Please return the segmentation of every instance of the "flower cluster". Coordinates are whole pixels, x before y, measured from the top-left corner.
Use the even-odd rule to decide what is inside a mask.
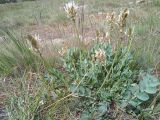
[[[125,9],[125,10],[121,12],[117,17],[115,13],[116,12],[107,13],[106,18],[106,19],[110,26],[110,30],[114,29],[113,28],[113,26],[114,24],[119,26],[121,32],[123,28],[127,26],[126,25],[127,18],[129,14],[129,10],[127,9]]]
[[[62,57],[66,52],[68,48],[67,47],[67,46],[63,47],[58,51],[58,52]]]
[[[67,3],[64,7],[65,10],[69,18],[71,18],[75,23],[75,18],[77,14],[78,6],[79,5],[76,5],[74,1],[70,1],[72,2]]]
[[[116,18],[115,17],[115,12],[111,12],[113,13],[108,13],[106,14],[106,18],[108,22],[114,22]]]
[[[106,54],[105,56],[105,51],[101,49],[99,49],[95,51],[95,59],[101,61],[99,62],[103,62],[105,60]]]
[[[126,21],[129,14],[129,10],[127,9],[125,9],[125,10],[121,12],[118,19],[118,23],[121,28],[124,28],[126,25]]]

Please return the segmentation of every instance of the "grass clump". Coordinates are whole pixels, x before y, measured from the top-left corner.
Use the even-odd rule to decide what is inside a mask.
[[[31,67],[34,70],[40,69],[39,68],[42,63],[42,61],[39,56],[40,55],[35,54],[30,48],[28,43],[27,42],[27,38],[25,41],[25,38],[16,36],[14,36],[11,32],[7,31],[5,33],[5,37],[3,38],[2,45],[1,43],[2,48],[0,52],[0,65],[1,75],[5,74],[9,74],[13,72],[16,70],[22,71]]]

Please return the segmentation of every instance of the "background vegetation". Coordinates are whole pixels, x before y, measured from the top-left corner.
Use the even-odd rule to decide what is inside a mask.
[[[160,105],[159,106],[160,97],[159,86],[160,80],[159,76],[160,74],[160,39],[160,0],[154,0],[153,1],[147,0],[142,1],[128,0],[85,0],[87,1],[79,0],[75,1],[79,7],[75,20],[68,17],[64,9],[67,0],[18,0],[16,1],[0,0],[0,16],[1,19],[0,24],[0,91],[1,107],[3,111],[0,110],[1,115],[0,118],[14,120],[78,120],[102,120],[109,119],[118,120],[122,119],[155,120],[159,119]],[[118,21],[119,15],[123,18]]]

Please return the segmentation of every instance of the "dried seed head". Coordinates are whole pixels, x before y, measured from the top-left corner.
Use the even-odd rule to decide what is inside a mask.
[[[127,18],[129,14],[129,10],[127,9],[125,9],[123,13],[123,19],[126,19]]]
[[[68,17],[71,18],[75,23],[75,18],[77,14],[78,6],[79,5],[76,5],[74,1],[72,1],[70,2],[66,4],[65,3],[64,9],[66,12]]]
[[[134,28],[129,28],[128,32],[128,36],[131,37],[132,36],[134,32]]]
[[[127,9],[124,10],[124,11],[120,13],[118,20],[118,22],[121,28],[124,28],[126,25],[126,20],[129,14],[129,10]]]
[[[99,49],[95,51],[95,59],[101,61],[99,62],[103,62],[105,60],[106,54],[105,56],[105,51],[101,49]]]
[[[107,13],[106,18],[107,21],[110,22],[114,22],[115,20],[115,12],[111,12],[113,13]]]
[[[39,34],[35,34],[34,37],[37,41],[42,41],[40,38]]]
[[[37,51],[39,49],[39,45],[37,39],[31,35],[26,36],[28,37],[28,39],[30,42],[33,48],[35,48]]]
[[[67,47],[63,47],[57,52],[62,56],[66,53],[67,49]]]
[[[110,36],[109,32],[106,32],[105,37],[108,41],[109,45],[111,42]]]
[[[107,13],[106,17],[107,23],[108,21],[110,31],[112,31],[114,27],[114,24],[116,24],[116,16],[115,12],[110,12],[112,13]]]
[[[99,38],[100,36],[100,30],[96,30],[96,37]]]

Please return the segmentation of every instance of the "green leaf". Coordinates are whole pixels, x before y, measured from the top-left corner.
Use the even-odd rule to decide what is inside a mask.
[[[128,103],[130,104],[135,107],[136,107],[142,103],[142,101],[138,99],[137,100],[136,98],[132,100]]]
[[[143,92],[145,91],[146,87],[147,84],[149,84],[145,81],[147,80],[141,80],[139,84],[140,91]]]
[[[136,84],[132,84],[132,85],[131,89],[130,87],[132,94],[138,94],[139,92],[139,86]]]
[[[84,111],[81,116],[80,120],[91,120],[92,116],[92,114],[90,112],[86,111]]]
[[[151,94],[155,94],[157,92],[157,88],[155,87],[147,87],[145,91],[147,93]]]
[[[159,84],[158,79],[155,77],[151,75],[147,75],[145,78],[148,82],[148,86],[153,87],[157,87]]]
[[[143,80],[141,80],[139,84],[140,90],[141,92],[145,92],[151,94],[155,94],[157,91],[157,87],[159,84],[158,79],[153,76],[148,74],[149,75],[143,76]]]
[[[98,105],[100,105],[98,109],[99,111],[99,112],[103,113],[107,111],[108,107],[108,104],[105,102],[103,102]]]
[[[142,93],[138,93],[136,96],[137,98],[143,101],[147,101],[149,98],[148,94],[144,92],[140,92]]]
[[[79,94],[81,95],[85,95],[85,88],[83,86],[79,86],[78,91],[79,89]]]
[[[70,90],[72,93],[77,92],[76,88],[78,87],[74,84],[71,84],[70,86]]]
[[[143,111],[141,112],[148,112],[148,113],[154,110],[151,108],[146,108],[141,110]]]

